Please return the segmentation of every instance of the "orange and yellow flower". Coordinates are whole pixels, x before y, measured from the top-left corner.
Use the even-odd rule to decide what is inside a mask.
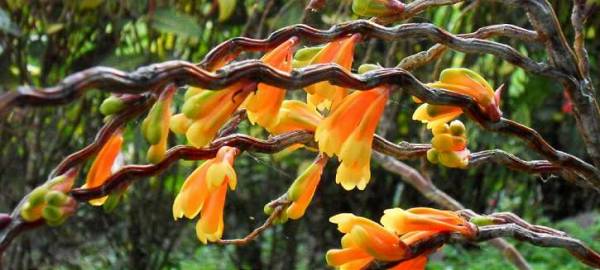
[[[98,153],[96,158],[92,164],[86,178],[86,181],[82,188],[94,188],[100,186],[105,183],[108,178],[112,175],[112,169],[118,156],[120,153],[123,142],[123,137],[121,131],[117,131],[111,136]],[[101,198],[90,200],[89,203],[95,206],[101,206],[106,200],[107,196]]]
[[[200,218],[196,226],[196,234],[198,239],[205,244],[209,241],[218,241],[222,236],[224,226],[223,217],[227,188],[234,190],[237,184],[237,177],[235,171],[232,166],[235,158],[240,151],[236,148],[225,146],[219,149],[215,158],[206,161],[188,176],[175,199],[172,210],[174,218],[177,219],[184,216],[190,219],[194,218],[200,213]]]
[[[315,135],[315,139],[318,143],[320,151],[330,156],[337,155],[341,163],[337,171],[336,182],[341,184],[345,190],[351,190],[356,187],[363,191],[370,179],[370,168],[371,146],[376,127],[383,112],[389,96],[390,86],[381,86],[367,91],[356,91],[343,99],[338,108],[321,122],[317,128]]]
[[[246,102],[246,107],[248,118],[251,123],[257,123],[263,127],[268,128],[276,122],[277,118],[277,114],[285,97],[285,89],[280,88],[262,83],[259,83],[256,91],[250,94]],[[290,72],[292,69],[292,59],[294,46],[298,43],[298,38],[292,37],[265,55],[262,59],[264,63],[269,65],[276,69],[285,72]]]
[[[499,99],[492,88],[483,77],[477,73],[468,69],[462,68],[450,68],[444,70],[440,75],[440,80],[436,82],[428,84],[429,87],[443,89],[468,96],[474,99],[491,120],[498,121],[502,114],[499,108]],[[462,109],[458,107],[442,105],[433,105],[424,103],[413,113],[413,119],[427,124],[427,128],[432,128],[437,125],[446,123],[462,114]]]
[[[303,216],[307,208],[313,197],[322,175],[323,169],[328,159],[323,155],[319,155],[316,159],[293,183],[288,190],[286,198],[292,202],[285,212],[290,219],[298,219]]]
[[[401,259],[406,253],[407,247],[400,239],[399,237],[382,226],[368,219],[347,213],[343,213],[334,216],[330,218],[330,222],[338,224],[338,230],[345,234],[341,239],[342,248],[329,250],[326,255],[327,263],[331,266],[338,267],[341,269],[362,269],[374,260],[387,261],[393,261]]]
[[[381,219],[381,223],[388,229],[399,235],[403,235],[412,232],[424,231],[437,233],[440,232],[458,232],[467,236],[472,236],[475,232],[468,222],[457,214],[455,212],[423,207],[419,207],[406,210],[400,208],[386,209]]]
[[[326,255],[327,263],[332,266],[342,269],[363,269],[375,260],[385,262],[402,261],[389,269],[402,270],[423,270],[427,262],[427,256],[436,250],[429,250],[409,260],[403,260],[407,254],[408,247],[417,242],[428,239],[439,233],[448,232],[458,232],[470,237],[474,235],[475,231],[471,224],[453,212],[427,208],[414,208],[406,210],[395,208],[386,210],[380,221],[382,226],[370,220],[347,213],[339,214],[330,218],[330,222],[338,224],[338,230],[345,234],[341,239],[342,248],[329,250]]]
[[[216,91],[200,89],[188,97],[183,106],[182,110],[185,117],[179,116],[174,117],[174,121],[170,125],[173,131],[177,133],[185,130],[186,137],[189,143],[196,147],[201,147],[205,146],[213,140],[218,131],[238,108],[249,94],[256,88],[256,84],[251,82],[241,81],[231,85],[224,89]]]
[[[310,60],[310,64],[327,64],[334,63],[339,65],[344,69],[348,71],[350,70],[352,65],[355,45],[359,42],[361,38],[360,34],[356,34],[331,42],[324,47]],[[324,81],[305,87],[306,92],[309,94],[307,99],[309,104],[321,110],[328,109],[334,110],[342,101],[342,100],[348,93],[347,89],[339,86],[335,86],[328,82]]]

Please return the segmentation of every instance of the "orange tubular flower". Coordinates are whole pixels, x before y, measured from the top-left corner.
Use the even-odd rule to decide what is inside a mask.
[[[267,128],[268,132],[274,135],[297,130],[302,130],[314,132],[322,118],[322,116],[313,108],[312,108],[303,102],[295,100],[287,100],[282,102],[282,105],[277,116],[277,120],[275,124]]]
[[[315,161],[300,175],[298,177],[290,187],[287,193],[288,199],[293,203],[286,209],[287,216],[291,219],[298,219],[303,216],[307,208],[313,197],[322,175],[323,169],[328,159],[323,155],[319,155]]]
[[[416,231],[441,232],[458,232],[467,236],[473,236],[475,232],[468,222],[454,212],[450,211],[439,210],[431,208],[415,208],[404,210],[400,208],[394,208],[385,210],[380,222],[388,229],[399,235],[404,235],[404,234]]]
[[[246,102],[246,106],[248,118],[253,124],[256,123],[264,127],[269,127],[275,123],[277,119],[277,114],[285,97],[285,89],[280,88],[262,83],[259,83],[256,92],[250,94]],[[292,37],[265,55],[262,59],[263,62],[281,71],[288,72],[292,71],[292,64],[293,48],[298,42],[298,38]]]
[[[359,42],[361,38],[360,34],[355,34],[348,37],[337,40],[329,43],[312,58],[311,64],[325,64],[334,63],[349,71],[352,65],[355,45]],[[321,110],[329,108],[333,110],[337,107],[342,100],[347,94],[347,89],[342,87],[332,85],[328,82],[319,82],[304,88],[309,93],[308,100],[309,104]]]
[[[240,151],[236,148],[225,146],[220,148],[215,158],[208,160],[190,174],[184,183],[173,204],[173,215],[176,220],[184,216],[191,219],[200,214],[200,218],[196,226],[196,233],[199,240],[205,244],[209,241],[216,241],[221,238],[223,231],[223,213],[226,196],[227,186],[233,191],[237,183],[237,176],[232,166],[235,158]]]
[[[315,135],[315,139],[319,145],[319,150],[330,156],[337,155],[341,163],[337,171],[336,182],[341,184],[345,190],[351,190],[356,187],[363,191],[370,178],[370,166],[371,146],[376,127],[382,114],[389,96],[390,86],[381,86],[371,90],[365,91],[357,91],[351,94],[344,99],[336,110],[321,122],[317,128]]]
[[[123,140],[123,136],[119,130],[112,135],[100,150],[91,166],[87,176],[86,181],[82,188],[94,188],[102,185],[112,175],[112,168],[121,150]],[[101,206],[106,200],[107,196],[101,198],[90,200],[89,203],[95,206]]]
[[[240,81],[231,85],[224,89],[218,91],[204,90],[200,90],[196,93],[188,98],[184,104],[182,110],[186,118],[190,119],[190,123],[185,126],[185,119],[175,118],[171,125],[173,132],[179,132],[185,130],[189,143],[196,147],[203,147],[212,141],[218,131],[221,127],[237,109],[248,95],[251,92],[256,88],[256,84],[244,81]],[[182,121],[185,127],[179,128]]]
[[[495,95],[494,91],[484,78],[477,73],[465,68],[451,68],[443,70],[440,76],[440,80],[436,82],[428,84],[429,87],[444,89],[453,92],[469,96],[475,100],[491,120],[498,121],[502,114],[499,108],[499,96]],[[433,105],[424,103],[413,113],[413,119],[426,123],[428,128],[432,128],[437,125],[448,122],[462,114],[462,109],[458,107],[439,105]]]
[[[330,218],[330,222],[338,224],[338,230],[346,235],[341,240],[342,249],[337,249],[329,250],[326,255],[326,260],[329,265],[343,269],[361,269],[374,260],[387,261],[393,261],[401,259],[405,255],[407,246],[401,241],[399,237],[380,225],[368,219],[360,217],[347,213],[342,213],[334,216]]]

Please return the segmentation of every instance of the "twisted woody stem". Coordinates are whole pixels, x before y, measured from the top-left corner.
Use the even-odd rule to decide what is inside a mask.
[[[384,84],[396,85],[406,90],[412,95],[430,104],[451,105],[463,108],[471,118],[487,129],[509,134],[523,139],[527,144],[554,164],[570,170],[578,183],[600,190],[600,172],[597,168],[570,154],[557,150],[550,145],[534,130],[513,121],[503,118],[498,121],[490,120],[487,115],[470,97],[426,86],[407,71],[395,68],[380,69],[361,75],[350,74],[335,64],[316,65],[286,73],[274,69],[255,59],[231,64],[213,73],[200,68],[190,63],[182,61],[170,61],[141,68],[131,73],[126,73],[115,69],[105,68],[93,68],[70,76],[56,87],[39,91],[33,90],[21,91],[16,101],[34,104],[61,103],[81,94],[90,87],[133,93],[142,93],[147,90],[162,86],[169,82],[175,82],[210,89],[221,89],[237,81],[244,80],[261,82],[288,89],[298,89],[314,83],[327,80],[336,85],[359,90],[366,90]]]

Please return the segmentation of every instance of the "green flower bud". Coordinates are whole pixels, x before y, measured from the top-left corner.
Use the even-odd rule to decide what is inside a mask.
[[[42,214],[43,218],[47,221],[55,221],[60,219],[63,217],[63,213],[61,209],[58,207],[49,205],[43,208]]]
[[[396,0],[354,0],[352,4],[352,9],[355,14],[362,16],[373,17],[383,17],[402,13],[404,10],[404,4]]]
[[[162,120],[163,110],[169,108],[165,108],[164,102],[159,100],[154,105],[149,112],[147,117],[144,121],[142,129],[143,134],[147,142],[152,145],[157,144],[160,140],[162,133],[162,129],[163,131],[162,125],[165,124]]]
[[[111,95],[111,96],[105,99],[100,106],[100,112],[104,115],[108,116],[119,112],[120,111],[125,107],[125,103],[119,97]]]
[[[382,67],[378,65],[372,64],[361,64],[363,65],[359,66],[358,71],[359,74],[367,73],[367,72],[379,69],[383,68]]]
[[[49,191],[45,196],[45,200],[47,204],[54,206],[60,206],[64,205],[67,201],[68,200],[68,196],[63,193],[59,191],[56,191],[52,190],[54,191]]]
[[[465,132],[466,129],[463,123],[459,120],[455,120],[450,123],[450,128],[449,126],[450,132],[451,134],[457,136],[462,136]]]
[[[439,152],[437,150],[433,149],[429,149],[427,152],[427,159],[432,163],[437,164],[439,160]]]
[[[494,223],[492,218],[485,216],[474,216],[468,221],[471,223],[475,224],[476,226],[480,226],[493,225]]]
[[[28,201],[30,203],[32,207],[35,206],[36,206],[44,202],[44,198],[48,192],[48,190],[45,186],[41,186],[36,188],[29,194]]]
[[[264,206],[263,211],[266,215],[271,215],[273,213],[274,209],[275,208],[271,207],[269,203],[268,203]]]
[[[118,205],[123,195],[123,192],[117,192],[110,194],[107,199],[104,203],[103,206],[103,210],[107,213],[109,213],[113,211]]]
[[[297,51],[294,56],[292,63],[292,67],[295,68],[301,68],[310,65],[318,54],[325,47],[323,46],[318,46],[316,47],[311,47],[303,48]]]
[[[192,96],[186,100],[182,107],[182,111],[185,116],[190,119],[196,119],[200,117],[203,110],[208,110],[213,109],[208,106],[209,101],[214,100],[215,96],[221,94],[219,93],[223,91],[204,91]]]

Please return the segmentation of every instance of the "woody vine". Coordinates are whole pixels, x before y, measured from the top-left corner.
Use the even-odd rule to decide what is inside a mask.
[[[70,75],[54,87],[41,89],[25,86],[0,94],[0,114],[9,115],[14,106],[54,106],[72,102],[93,88],[113,93],[99,107],[106,117],[104,125],[89,145],[63,159],[49,175],[48,181],[32,190],[11,213],[0,214],[0,255],[16,236],[42,226],[60,226],[84,203],[109,209],[117,207],[121,197],[139,180],[159,175],[178,160],[204,160],[185,180],[172,205],[173,218],[194,220],[197,239],[204,244],[210,243],[243,245],[258,237],[269,227],[299,219],[310,212],[310,203],[318,187],[334,182],[344,189],[368,192],[372,158],[388,170],[404,176],[405,181],[446,210],[423,207],[388,209],[375,221],[350,213],[341,213],[330,218],[341,233],[341,247],[331,247],[325,258],[328,265],[345,269],[424,269],[429,256],[445,244],[490,241],[519,269],[531,268],[515,248],[500,237],[507,237],[543,247],[562,247],[584,264],[600,269],[600,255],[580,241],[556,229],[530,224],[512,213],[479,214],[468,210],[399,160],[422,158],[448,168],[476,170],[479,165],[491,163],[529,173],[554,173],[578,185],[600,192],[600,114],[589,72],[589,65],[581,34],[569,44],[556,21],[554,11],[546,0],[502,1],[506,5],[518,6],[526,10],[534,30],[506,24],[486,26],[471,33],[455,35],[429,23],[401,24],[402,20],[412,17],[427,9],[463,1],[418,0],[405,4],[396,0],[354,0],[353,9],[356,14],[374,19],[351,21],[323,30],[304,25],[293,25],[273,32],[267,39],[235,38],[222,43],[207,54],[202,62],[169,61],[139,68],[131,72],[104,67],[95,67]],[[502,85],[492,85],[478,73],[465,67],[446,67],[435,81],[421,81],[409,72],[434,60],[447,50],[492,55],[531,73],[555,80],[564,87],[573,101],[578,128],[592,163],[553,147],[535,130],[502,116]],[[232,164],[243,151],[262,153],[305,151],[314,153],[314,160],[278,197],[264,203],[265,223],[243,238],[224,239],[228,227],[224,221],[226,197],[235,195],[238,178]],[[401,89],[409,93],[419,106],[412,115],[413,120],[422,122],[433,136],[430,142],[390,142],[375,132],[392,93]],[[438,44],[429,49],[406,58],[395,67],[386,67],[376,64],[355,65],[354,49],[368,38],[388,40],[409,39],[428,39]],[[464,121],[474,121],[489,132],[500,132],[517,138],[545,159],[524,160],[498,148],[471,153]],[[139,118],[143,119],[139,127],[148,145],[146,164],[119,164],[125,124]],[[538,43],[544,46],[548,58],[541,62],[534,61],[508,45],[487,39],[496,36]],[[260,127],[270,134],[267,140],[236,132],[243,120]],[[584,21],[580,1],[574,1],[573,27],[580,32]],[[324,179],[321,174],[327,163],[337,166],[335,179]],[[286,91],[303,91],[306,100],[286,99]],[[186,138],[187,145],[169,145],[169,135]],[[241,52],[261,52],[260,59],[241,59]],[[308,8],[318,9],[320,1],[312,1]],[[180,105],[174,101],[178,95],[184,100]]]

